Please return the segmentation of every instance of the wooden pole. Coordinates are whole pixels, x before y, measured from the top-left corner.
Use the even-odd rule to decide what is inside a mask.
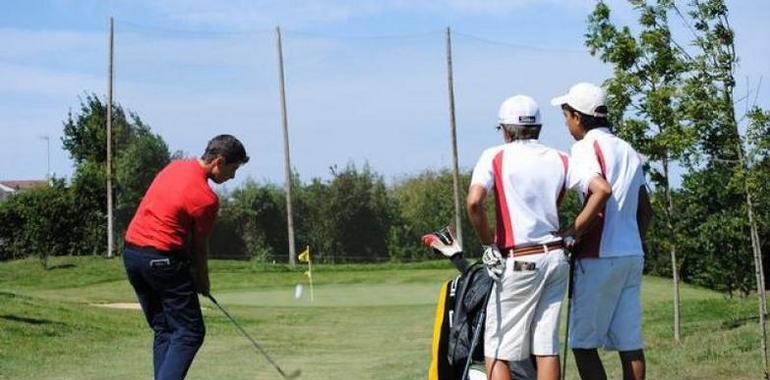
[[[289,139],[288,132],[287,112],[285,90],[284,67],[283,63],[282,42],[280,27],[276,27],[277,46],[279,73],[279,78],[282,119],[284,158],[285,182],[287,221],[289,252],[289,263],[293,268],[296,264],[296,256],[294,236],[294,228],[293,224],[291,188],[292,177],[290,161]]]
[[[461,217],[460,194],[458,160],[456,130],[455,105],[454,98],[451,40],[451,29],[447,26],[446,33],[447,74],[448,80],[449,112],[450,120],[450,130],[452,146],[453,170],[453,179],[454,203],[455,209],[455,228],[457,241],[462,248],[463,238]]]
[[[113,58],[114,36],[113,17],[109,18],[109,53],[108,76],[108,91],[107,114],[107,165],[106,169],[107,173],[107,244],[107,258],[113,257],[114,249],[113,222],[114,224],[113,215],[112,166],[112,115],[113,93]]]

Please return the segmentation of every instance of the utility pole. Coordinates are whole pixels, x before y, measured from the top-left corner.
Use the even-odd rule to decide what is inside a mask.
[[[296,253],[295,248],[291,190],[292,175],[291,171],[289,143],[285,86],[282,46],[282,41],[280,27],[276,25],[277,49],[278,56],[280,95],[281,102],[284,158],[285,182],[287,221],[289,252],[289,263],[292,268],[296,265]]]
[[[114,250],[113,221],[112,161],[112,115],[113,93],[113,50],[114,40],[113,17],[109,18],[109,41],[108,86],[107,119],[107,142],[107,164],[106,168],[107,176],[107,258],[113,257]]]
[[[448,80],[449,112],[450,116],[450,130],[452,145],[453,169],[453,182],[455,214],[455,228],[457,240],[462,248],[463,238],[461,218],[460,193],[458,159],[457,146],[455,108],[452,61],[451,40],[451,29],[447,26],[446,33],[447,74]]]

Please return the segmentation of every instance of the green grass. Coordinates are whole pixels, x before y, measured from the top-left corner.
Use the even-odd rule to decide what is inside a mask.
[[[304,379],[425,379],[436,299],[440,282],[456,274],[446,262],[365,265],[319,266],[314,269],[316,303],[309,305],[307,285],[302,300],[293,299],[293,286],[304,279],[300,269],[249,262],[215,261],[211,263],[212,291],[237,319],[262,343],[285,369],[302,368]],[[135,302],[134,294],[124,276],[121,259],[87,258],[56,258],[53,270],[44,271],[37,260],[0,263],[0,379],[131,379],[151,377],[151,335],[139,311],[98,308],[92,303]],[[643,286],[644,328],[649,379],[757,379],[761,373],[757,322],[739,323],[743,319],[754,315],[757,309],[755,299],[724,298],[721,294],[686,285],[682,287],[683,344],[674,344],[671,329],[671,287],[669,279],[646,277]],[[189,374],[189,379],[276,379],[274,371],[211,304],[203,302],[208,331],[205,342]],[[616,353],[602,353],[610,378],[620,378]],[[571,360],[567,378],[576,378],[576,370]]]

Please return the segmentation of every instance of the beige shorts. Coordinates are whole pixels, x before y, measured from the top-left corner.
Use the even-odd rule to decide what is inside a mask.
[[[528,359],[532,355],[546,356],[559,354],[559,340],[558,336],[561,304],[564,297],[568,280],[569,264],[562,250],[555,250],[548,253],[506,259],[506,268],[501,282],[494,285],[488,302],[485,329],[485,357],[511,361]],[[515,260],[535,264],[535,270],[515,270],[514,266],[527,267],[515,264]]]

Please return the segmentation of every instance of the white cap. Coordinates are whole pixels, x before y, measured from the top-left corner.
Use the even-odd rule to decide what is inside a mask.
[[[499,112],[499,122],[502,124],[525,125],[541,125],[541,119],[538,105],[531,97],[523,95],[516,95],[505,100],[500,107]]]
[[[606,93],[602,88],[590,83],[582,82],[571,87],[567,94],[551,99],[551,105],[559,106],[566,104],[578,111],[589,116],[600,117],[607,117],[606,106]],[[605,107],[604,113],[596,110],[601,106]]]

